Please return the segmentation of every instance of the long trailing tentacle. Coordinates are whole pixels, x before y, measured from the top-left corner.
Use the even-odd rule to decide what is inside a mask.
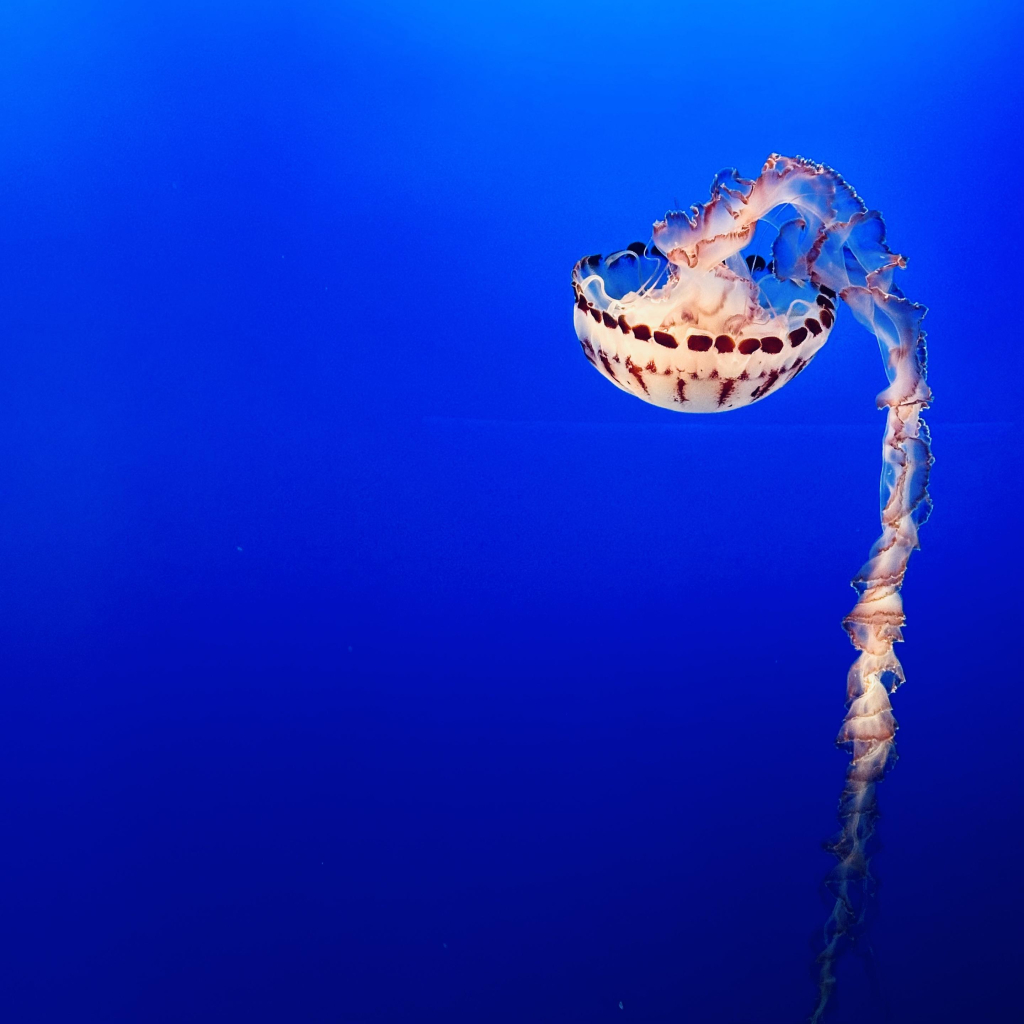
[[[836,982],[835,965],[844,945],[857,937],[874,886],[868,858],[877,815],[876,787],[895,758],[896,722],[891,710],[890,695],[904,680],[903,668],[893,649],[905,620],[900,589],[911,553],[918,547],[918,528],[929,515],[928,475],[933,461],[928,430],[921,414],[932,398],[926,382],[925,334],[920,327],[926,308],[907,301],[890,282],[893,269],[904,265],[902,258],[887,253],[878,214],[865,214],[828,243],[830,247],[841,241],[846,258],[842,262],[824,261],[831,271],[829,282],[863,325],[877,335],[890,384],[878,397],[878,405],[887,412],[881,484],[881,533],[853,584],[859,597],[843,624],[859,654],[847,677],[847,713],[836,742],[851,753],[839,806],[840,831],[828,846],[838,861],[825,883],[835,902],[824,926],[823,948],[818,957],[819,998],[810,1021],[821,1022]]]

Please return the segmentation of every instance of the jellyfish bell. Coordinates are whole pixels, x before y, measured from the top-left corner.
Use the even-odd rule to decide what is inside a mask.
[[[731,410],[758,401],[799,375],[825,343],[835,321],[835,292],[828,287],[777,278],[770,256],[738,253],[706,272],[672,263],[656,246],[635,243],[634,247],[603,257],[588,257],[573,268],[575,302],[574,325],[586,358],[616,386],[652,404],[685,412],[705,413]]]
[[[652,404],[684,412],[724,412],[760,401],[796,377],[826,342],[835,323],[838,298],[845,288],[889,288],[892,271],[904,262],[885,248],[883,222],[832,169],[802,159],[772,155],[757,179],[743,179],[730,169],[715,175],[710,202],[686,212],[671,212],[653,226],[652,240],[606,256],[587,256],[573,267],[574,324],[583,352],[596,369],[620,388]]]

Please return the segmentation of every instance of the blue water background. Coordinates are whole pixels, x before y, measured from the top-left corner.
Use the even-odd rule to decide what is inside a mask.
[[[876,535],[883,375],[875,343],[845,313],[811,370],[757,407],[706,419],[651,408],[613,389],[582,358],[571,325],[570,269],[578,257],[644,240],[665,209],[706,199],[712,174],[730,164],[753,176],[773,150],[830,163],[886,218],[908,296],[929,306],[935,511],[908,572],[899,765],[883,786],[874,961],[845,964],[835,1021],[1003,1022],[1019,1014],[1021,791],[1021,202],[1024,14],[1014,3],[727,4],[93,3],[11,1],[0,12],[0,613],[2,626],[0,1015],[5,1022],[183,1022],[770,1024],[803,1020],[813,1004],[811,939],[827,911],[819,890],[845,759],[833,749],[852,649],[838,624],[855,596],[847,585]]]

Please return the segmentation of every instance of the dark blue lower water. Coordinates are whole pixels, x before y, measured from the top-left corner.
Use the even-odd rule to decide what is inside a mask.
[[[753,175],[773,150],[830,163],[885,215],[892,247],[911,258],[902,287],[928,307],[935,506],[904,584],[907,685],[895,695],[900,761],[883,786],[871,927],[842,966],[832,1020],[943,1024],[1016,1020],[1021,913],[1020,579],[1020,205],[1021,15],[1008,3],[970,12],[951,5],[698,9],[390,4],[123,5],[52,0],[0,12],[0,620],[2,624],[0,1017],[14,1022],[162,1022],[778,1024],[805,1020],[814,1005],[813,956],[828,907],[821,892],[845,760],[834,748],[853,650],[839,624],[856,597],[848,584],[877,535],[883,373],[874,340],[845,315],[808,372],[756,407],[710,418],[649,408],[610,387],[583,359],[572,329],[569,273],[576,258],[644,239],[665,209],[701,200],[722,165]]]

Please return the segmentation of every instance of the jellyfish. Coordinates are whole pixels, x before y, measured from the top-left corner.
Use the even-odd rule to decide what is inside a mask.
[[[802,373],[827,341],[842,303],[877,338],[888,382],[876,402],[886,412],[880,493],[881,533],[852,584],[858,597],[843,624],[858,654],[847,677],[846,712],[836,743],[850,754],[838,810],[839,831],[826,846],[837,860],[826,881],[831,905],[817,958],[818,997],[810,1021],[821,1021],[836,983],[835,966],[842,951],[861,934],[873,885],[869,854],[877,816],[877,786],[895,759],[896,723],[889,698],[905,677],[894,649],[905,621],[900,590],[909,558],[918,545],[918,530],[930,513],[928,480],[932,459],[929,433],[922,414],[932,399],[926,380],[925,307],[907,300],[893,279],[907,261],[886,246],[884,222],[833,169],[801,158],[772,154],[754,181],[728,168],[714,177],[709,202],[655,222],[651,239],[607,256],[586,256],[573,268],[574,325],[583,353],[596,370],[622,390],[662,408],[695,413],[727,412],[762,400]]]

